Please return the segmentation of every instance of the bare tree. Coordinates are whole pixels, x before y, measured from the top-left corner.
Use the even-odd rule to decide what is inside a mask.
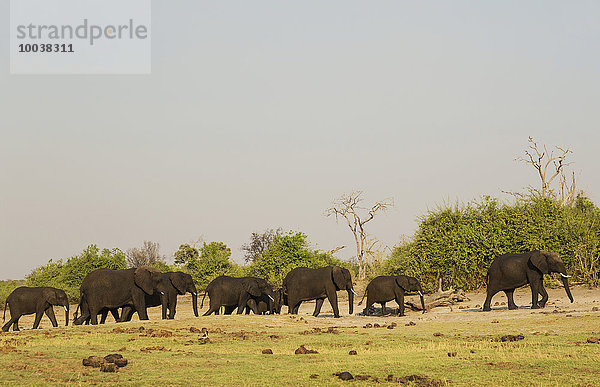
[[[574,201],[576,197],[576,180],[574,171],[569,182],[565,174],[565,168],[572,163],[566,161],[567,157],[573,151],[563,146],[557,146],[553,149],[549,151],[546,145],[539,145],[530,135],[528,139],[529,147],[524,151],[525,155],[516,159],[530,165],[536,170],[540,180],[540,188],[528,187],[529,194],[503,191],[520,199],[528,200],[532,194],[537,194],[544,198],[552,198],[559,201],[564,205],[571,205]],[[558,181],[558,188],[554,189],[551,184]]]
[[[251,235],[251,243],[242,245],[241,249],[244,253],[246,263],[247,262],[254,262],[260,259],[262,255],[269,247],[273,242],[275,237],[283,234],[283,230],[280,228],[275,229],[277,230],[271,229],[266,230],[261,234],[254,232]]]
[[[159,243],[155,242],[148,241],[144,241],[142,248],[131,248],[126,251],[126,258],[128,263],[128,267],[138,267],[156,264],[156,263],[160,262],[164,263],[165,261],[164,257],[160,255],[159,250]]]
[[[325,214],[327,217],[334,215],[337,221],[341,216],[346,220],[347,224],[353,235],[356,246],[356,255],[359,266],[359,278],[365,278],[369,255],[368,252],[372,250],[375,245],[365,230],[365,225],[372,220],[378,212],[381,212],[393,206],[393,199],[387,199],[377,202],[369,208],[365,208],[360,205],[362,201],[362,191],[354,191],[349,194],[345,194],[334,201],[332,207],[326,210]]]

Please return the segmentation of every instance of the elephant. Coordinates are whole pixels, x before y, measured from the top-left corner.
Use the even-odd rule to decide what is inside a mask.
[[[491,263],[486,276],[487,294],[482,311],[490,311],[491,299],[498,291],[504,291],[508,299],[508,309],[513,310],[518,308],[513,299],[514,290],[529,283],[532,293],[532,309],[543,308],[548,300],[548,295],[543,285],[543,274],[557,273],[561,275],[564,288],[569,299],[573,303],[573,297],[569,288],[567,275],[565,266],[558,253],[542,250],[538,250],[518,254],[514,253],[499,256]],[[543,297],[538,303],[538,292]]]
[[[23,286],[14,290],[6,299],[3,317],[3,322],[5,319],[5,315],[7,304],[10,308],[11,319],[2,327],[3,331],[7,332],[12,324],[14,331],[19,331],[18,321],[22,315],[32,314],[36,314],[33,326],[33,329],[37,329],[44,313],[47,315],[54,327],[58,326],[53,309],[53,305],[61,305],[65,310],[65,325],[68,325],[69,315],[69,303],[67,295],[63,290],[51,287],[29,287]]]
[[[154,307],[162,304],[162,319],[174,319],[176,313],[177,295],[183,295],[187,292],[192,293],[192,306],[195,317],[198,317],[197,298],[197,290],[191,275],[180,271],[172,272],[162,273],[162,288],[167,290],[165,291],[167,302],[163,305],[160,294],[155,293],[152,295],[145,295],[146,307]],[[135,310],[132,306],[127,306],[123,308],[120,321],[130,321]]]
[[[382,307],[382,314],[385,315],[386,313],[385,303],[394,299],[399,306],[399,316],[404,316],[404,299],[405,293],[415,291],[419,294],[423,311],[425,314],[425,304],[421,286],[419,281],[413,277],[401,275],[395,276],[379,276],[375,278],[368,284],[362,299],[358,304],[359,306],[367,295],[367,301],[364,313],[370,315],[369,308],[375,303],[380,303]]]
[[[265,296],[273,301],[274,294],[270,285],[263,279],[255,277],[239,277],[219,276],[210,282],[202,299],[201,308],[202,308],[205,297],[208,293],[210,300],[209,310],[202,315],[207,316],[212,313],[219,314],[219,310],[223,305],[228,312],[231,308],[231,313],[237,306],[237,314],[241,314],[248,305],[256,315],[258,311],[255,300]]]
[[[315,269],[303,267],[299,267],[292,270],[287,274],[283,281],[283,291],[284,295],[287,299],[288,313],[293,314],[298,314],[298,309],[303,301],[316,300],[315,309],[312,316],[318,316],[325,298],[329,300],[334,312],[334,317],[340,318],[336,291],[345,289],[348,293],[349,303],[349,314],[353,314],[353,295],[355,295],[352,285],[352,279],[349,270],[338,266],[329,266]]]
[[[75,319],[74,324],[80,325],[89,317],[93,325],[98,324],[97,315],[103,311],[128,306],[133,306],[137,312],[140,320],[148,320],[145,299],[145,295],[151,295],[157,292],[161,294],[162,300],[166,303],[165,287],[162,281],[162,274],[159,270],[149,267],[135,268],[116,270],[102,268],[92,271],[83,279],[80,289],[80,299],[78,308],[81,308],[81,316]]]

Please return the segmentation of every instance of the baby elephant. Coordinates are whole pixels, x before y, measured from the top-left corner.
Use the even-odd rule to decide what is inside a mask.
[[[420,296],[423,312],[425,314],[425,307],[424,300],[420,283],[416,278],[402,275],[396,276],[380,276],[373,279],[368,285],[366,289],[365,294],[358,305],[360,305],[364,299],[365,295],[367,296],[367,302],[364,314],[369,315],[369,308],[375,303],[380,303],[382,307],[382,313],[386,315],[385,303],[392,300],[396,301],[400,308],[399,316],[404,316],[404,297],[406,292],[416,291]]]
[[[7,304],[10,308],[11,319],[2,327],[3,331],[7,332],[12,324],[14,331],[19,331],[18,322],[20,316],[35,313],[36,317],[33,325],[33,329],[38,328],[43,314],[46,314],[54,327],[58,326],[52,307],[54,305],[60,305],[64,307],[65,311],[65,325],[68,325],[69,313],[69,304],[67,294],[62,290],[51,287],[27,287],[23,286],[16,289],[7,297],[4,310],[3,321],[5,320],[5,316]]]

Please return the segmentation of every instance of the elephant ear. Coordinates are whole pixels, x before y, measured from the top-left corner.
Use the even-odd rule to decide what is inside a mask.
[[[154,292],[152,280],[151,273],[148,269],[149,268],[141,267],[135,270],[134,275],[134,280],[135,284],[143,290],[147,294],[151,296]]]
[[[58,297],[57,290],[52,288],[48,288],[44,291],[44,295],[45,299],[49,304],[54,305],[58,305]]]
[[[531,253],[530,259],[531,263],[539,270],[544,274],[548,274],[549,270],[547,261],[547,257],[539,251],[535,251]]]
[[[400,276],[396,276],[396,282],[398,285],[400,287],[406,291],[410,291],[410,286],[408,278],[406,276],[398,275]]]
[[[244,284],[244,290],[248,292],[250,294],[255,297],[260,297],[261,293],[260,289],[256,281],[246,281]]]
[[[183,275],[177,273],[173,273],[169,275],[169,277],[172,285],[173,285],[180,295],[182,295],[186,293],[186,283]]]
[[[343,269],[338,266],[334,266],[332,269],[332,275],[333,281],[336,286],[339,290],[345,290],[346,288],[346,279],[344,275]]]

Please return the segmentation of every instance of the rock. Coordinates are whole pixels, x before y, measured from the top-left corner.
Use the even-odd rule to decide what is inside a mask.
[[[457,353],[458,352],[448,352],[448,357],[456,357]]]
[[[202,330],[194,327],[193,326],[189,328],[189,331],[192,333],[202,333]]]
[[[356,375],[354,378],[354,379],[359,380],[367,380],[371,378],[371,375],[364,375],[360,374],[362,375]]]
[[[350,352],[349,350],[349,355],[357,355],[357,351],[355,350],[351,350]]]
[[[600,344],[600,338],[596,337],[590,337],[587,339],[587,343],[593,343]]]
[[[101,372],[117,372],[119,367],[116,364],[112,363],[106,363],[102,365],[100,369]]]
[[[411,321],[410,322],[405,324],[405,326],[415,326],[416,324],[415,322]]]
[[[317,374],[311,374],[309,377],[309,378],[314,379],[318,378],[320,376]]]
[[[596,307],[593,307],[592,310],[593,311],[595,312],[600,310],[600,308]]]
[[[273,353],[272,349],[263,349],[262,352],[262,354],[273,354]]]
[[[390,374],[384,379],[389,382],[393,382],[394,381],[394,377],[393,374]]]
[[[432,334],[434,335],[432,336],[439,337],[443,336],[443,334],[439,332],[436,332]]]
[[[500,323],[498,322],[500,321],[495,319],[490,322],[492,323]]]
[[[121,367],[125,367],[128,363],[128,360],[123,358],[121,359],[116,359],[114,363],[116,365],[121,368]]]

